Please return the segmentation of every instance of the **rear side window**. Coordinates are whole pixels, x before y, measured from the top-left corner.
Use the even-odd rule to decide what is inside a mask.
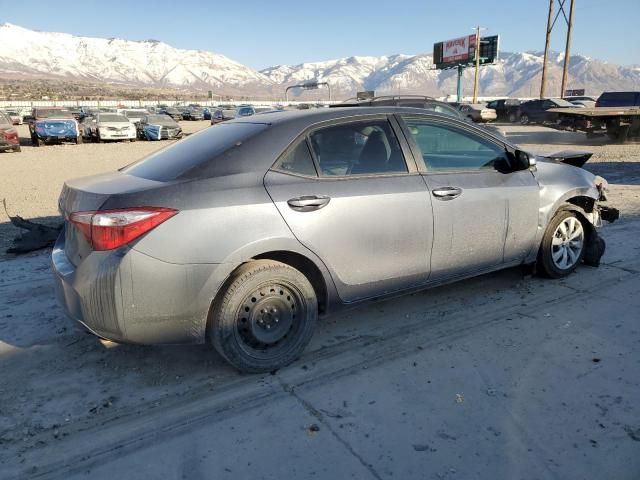
[[[505,152],[504,148],[470,132],[446,125],[430,123],[426,121],[405,119],[408,129],[419,147],[428,171],[446,171],[495,169],[496,161],[505,157]]]
[[[310,176],[317,176],[317,174],[312,157],[305,138],[299,144],[278,160],[274,167],[276,169],[288,173]]]
[[[243,123],[227,124],[221,123],[201,131],[186,138],[123,169],[124,173],[152,180],[165,182],[178,179],[194,169],[215,162],[223,162],[227,161],[221,154],[241,145],[252,137],[263,131],[269,126],[265,124]],[[208,168],[209,176],[216,176],[215,169]],[[220,165],[220,171],[227,171],[224,165]]]
[[[318,163],[320,175],[325,177],[401,173],[407,172],[407,167],[397,139],[388,121],[384,120],[372,120],[348,123],[317,130],[310,135],[311,144]]]

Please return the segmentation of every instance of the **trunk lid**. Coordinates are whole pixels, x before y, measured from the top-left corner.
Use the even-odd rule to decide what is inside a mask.
[[[59,198],[58,208],[65,221],[65,253],[72,264],[77,265],[92,252],[91,245],[76,225],[69,221],[70,214],[76,212],[99,210],[105,202],[114,196],[128,194],[155,188],[165,183],[124,174],[120,172],[114,172],[66,181]]]

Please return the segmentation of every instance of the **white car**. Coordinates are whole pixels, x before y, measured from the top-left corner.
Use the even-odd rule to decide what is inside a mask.
[[[13,125],[22,125],[24,121],[24,119],[23,115],[21,111],[15,110],[6,110],[5,112],[6,114],[10,119]]]
[[[136,141],[137,137],[136,132],[136,127],[126,116],[115,113],[99,113],[92,117],[89,117],[83,121],[83,136],[97,142],[123,140]]]

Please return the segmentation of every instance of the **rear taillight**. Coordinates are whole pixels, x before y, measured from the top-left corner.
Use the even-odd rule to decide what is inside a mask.
[[[115,249],[128,243],[146,233],[178,213],[175,209],[157,207],[138,207],[134,208],[79,212],[71,213],[69,219],[87,239],[94,250],[102,251]]]

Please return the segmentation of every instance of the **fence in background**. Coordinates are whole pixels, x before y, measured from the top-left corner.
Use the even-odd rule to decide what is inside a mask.
[[[46,100],[24,101],[0,100],[0,108],[11,107],[20,107],[24,108],[61,106],[70,107],[78,107],[82,106],[93,107],[115,107],[120,106],[133,108],[136,107],[155,106],[159,104],[172,106],[179,105],[197,104],[203,106],[208,106],[250,104],[256,106],[270,106],[281,105],[285,102],[269,101],[216,101],[182,100],[178,101],[164,100],[159,101],[151,100],[103,100],[99,101],[67,100]],[[303,101],[289,101],[287,105],[312,104],[320,104],[339,103],[322,101],[317,102]]]

